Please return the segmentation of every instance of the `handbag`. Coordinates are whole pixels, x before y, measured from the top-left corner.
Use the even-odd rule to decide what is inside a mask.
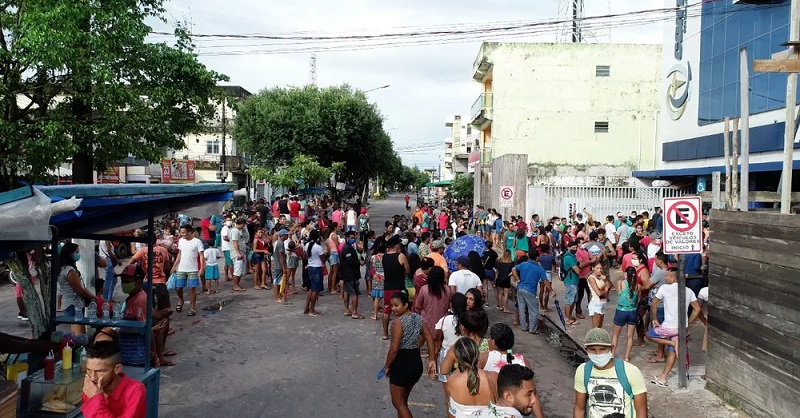
[[[172,273],[169,277],[167,281],[166,286],[168,291],[176,290],[177,286],[176,287],[177,281],[177,273]]]

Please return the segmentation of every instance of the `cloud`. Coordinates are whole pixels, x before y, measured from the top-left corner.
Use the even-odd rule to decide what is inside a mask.
[[[560,10],[565,18],[567,0],[542,0],[491,0],[487,1],[421,0],[394,1],[352,0],[329,1],[315,0],[274,1],[230,0],[223,3],[209,0],[172,0],[166,4],[170,19],[190,21],[194,33],[237,34],[314,34],[325,33],[333,35],[375,33],[447,26],[451,28],[510,21],[538,21],[557,18]],[[317,52],[317,76],[319,86],[346,84],[365,90],[389,84],[389,88],[368,93],[369,97],[378,104],[386,118],[386,126],[396,145],[442,142],[447,133],[444,125],[445,117],[454,114],[469,115],[469,109],[480,91],[480,85],[471,81],[472,63],[480,47],[480,40],[455,43],[346,51]],[[202,61],[210,68],[228,75],[232,82],[254,92],[274,86],[302,86],[310,81],[310,52],[287,54],[265,53],[288,48],[270,40],[210,40],[197,38]],[[590,42],[637,42],[661,43],[663,36],[660,23],[652,25],[585,33]],[[661,0],[599,0],[586,3],[586,16],[664,7]],[[424,154],[401,154],[406,163],[427,167],[438,166],[438,151]],[[510,39],[516,41],[555,42],[556,34],[551,32],[542,36]],[[209,52],[261,51],[242,55],[208,56]],[[155,30],[169,30],[169,26],[154,22]],[[299,43],[288,47],[293,49],[308,47]]]

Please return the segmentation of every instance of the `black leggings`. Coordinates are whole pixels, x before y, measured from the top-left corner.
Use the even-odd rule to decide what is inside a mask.
[[[587,299],[587,304],[591,298],[591,294],[588,283],[588,280],[582,277],[579,281],[577,294],[576,307],[576,312],[582,312],[582,301],[584,297],[584,292]]]

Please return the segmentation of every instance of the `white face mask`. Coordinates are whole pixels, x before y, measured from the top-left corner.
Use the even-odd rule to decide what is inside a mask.
[[[640,263],[638,259],[632,259],[631,262],[632,266],[637,267],[641,264]]]
[[[588,354],[589,359],[597,366],[603,368],[611,361],[612,357],[611,351],[600,354]]]
[[[407,245],[409,241],[408,239],[402,239],[401,241],[402,245]]]
[[[226,226],[230,227],[232,224],[232,222],[230,221],[226,221],[225,224]]]

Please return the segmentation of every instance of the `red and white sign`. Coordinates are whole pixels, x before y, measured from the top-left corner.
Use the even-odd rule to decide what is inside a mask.
[[[161,163],[162,171],[161,182],[165,184],[172,183],[195,183],[195,161],[191,160],[182,160],[162,159]]]
[[[480,158],[480,153],[479,151],[475,151],[469,154],[468,163],[468,173],[474,173],[476,167],[479,162]]]
[[[682,254],[701,253],[703,248],[702,241],[702,205],[701,198],[696,196],[688,196],[690,197],[668,198],[663,199],[664,217],[663,251],[667,254]]]
[[[515,195],[515,188],[512,186],[501,186],[499,195],[500,199],[499,206],[501,208],[508,208],[512,207]]]

